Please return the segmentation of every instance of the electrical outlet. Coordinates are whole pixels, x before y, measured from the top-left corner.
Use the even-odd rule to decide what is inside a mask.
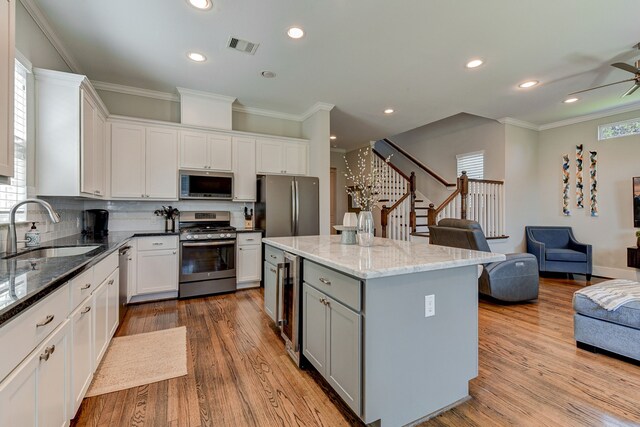
[[[435,315],[435,295],[426,295],[425,298],[425,317],[430,317]]]

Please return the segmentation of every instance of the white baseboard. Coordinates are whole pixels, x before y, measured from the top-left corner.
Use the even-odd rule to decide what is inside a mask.
[[[593,275],[598,276],[609,278],[613,278],[633,280],[640,280],[639,270],[631,268],[617,268],[601,266],[597,266],[593,265]]]
[[[260,287],[260,281],[256,281],[254,282],[237,283],[237,290],[247,289]]]
[[[141,303],[144,302],[161,300],[172,299],[176,299],[178,296],[178,291],[168,291],[170,292],[165,292],[149,294],[140,295],[132,296],[129,302],[129,304]]]

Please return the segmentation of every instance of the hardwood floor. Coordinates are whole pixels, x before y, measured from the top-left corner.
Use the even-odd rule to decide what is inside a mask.
[[[285,353],[283,345],[262,310],[262,294],[260,290],[249,290],[221,296],[146,304],[131,307],[117,335],[121,336],[186,325],[188,344],[188,375],[132,389],[85,399],[73,424],[79,426],[344,426],[359,424],[314,372],[298,370]],[[573,340],[572,293],[584,284],[582,280],[541,279],[540,299],[536,303],[507,305],[481,300],[479,315],[479,376],[470,383],[471,400],[422,424],[426,426],[623,426],[640,425],[640,366],[607,356],[577,349]]]

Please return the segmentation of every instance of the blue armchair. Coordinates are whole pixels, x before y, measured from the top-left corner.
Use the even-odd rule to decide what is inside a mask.
[[[592,269],[592,249],[591,245],[578,242],[573,234],[571,227],[557,226],[526,226],[527,253],[528,252],[536,256],[540,272],[553,272],[585,274],[587,281],[591,281]]]

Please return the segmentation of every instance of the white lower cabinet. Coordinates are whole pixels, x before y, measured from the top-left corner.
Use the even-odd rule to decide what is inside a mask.
[[[67,400],[68,394],[68,358],[69,344],[68,331],[69,321],[66,320],[23,361],[12,372],[0,385],[0,426],[48,426],[57,427],[69,425],[69,421]]]
[[[259,286],[262,275],[261,266],[262,262],[262,254],[261,233],[239,233],[237,240],[236,266],[237,288],[242,289]]]
[[[109,340],[115,333],[119,324],[119,271],[117,268],[106,281],[107,289],[108,301],[107,305],[108,309],[107,318],[107,336]]]
[[[93,301],[93,307],[91,311],[92,315],[93,333],[93,370],[97,369],[109,343],[108,326],[108,322],[107,318],[108,314],[108,287],[106,283],[102,283],[94,292],[92,295]]]
[[[178,240],[177,236],[161,237],[145,237],[137,239],[136,282],[136,295],[141,295],[166,292],[178,291]]]
[[[76,309],[70,316],[71,326],[70,379],[70,401],[69,409],[70,419],[74,416],[77,411],[90,384],[93,377],[93,357],[92,353],[93,339],[93,324],[92,319],[93,297],[89,297],[79,305]]]

